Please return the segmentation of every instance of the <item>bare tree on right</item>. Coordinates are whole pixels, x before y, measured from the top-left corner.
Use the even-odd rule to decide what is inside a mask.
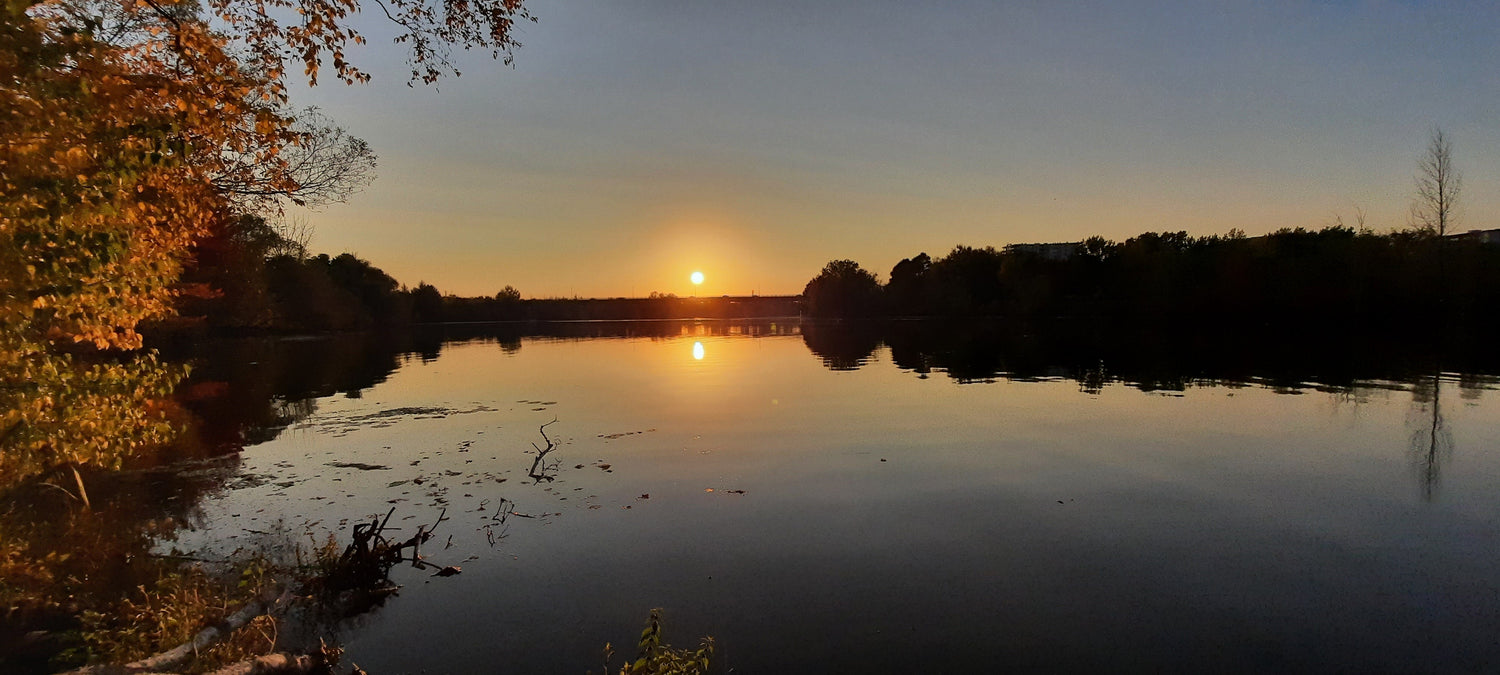
[[[1416,195],[1411,208],[1411,221],[1413,226],[1444,236],[1455,219],[1455,211],[1462,183],[1461,176],[1452,163],[1453,154],[1451,140],[1440,128],[1434,128],[1430,135],[1428,147],[1419,164],[1419,171],[1416,177]]]

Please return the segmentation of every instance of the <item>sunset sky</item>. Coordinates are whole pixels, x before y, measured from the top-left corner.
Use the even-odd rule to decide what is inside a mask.
[[[792,1],[534,0],[527,4],[540,22],[523,27],[513,69],[474,52],[458,59],[464,75],[433,88],[408,88],[402,50],[369,12],[359,22],[371,43],[354,57],[376,80],[360,87],[327,84],[295,93],[294,104],[318,106],[380,154],[379,179],[349,202],[310,215],[316,251],[353,251],[410,285],[425,280],[447,293],[490,295],[509,283],[526,297],[796,293],[831,258],[853,258],[884,278],[896,261],[921,251],[940,256],[954,246],[1076,240],[1096,234],[1119,239],[1147,230],[1262,233],[1282,227],[1321,227],[1362,207],[1375,230],[1405,226],[1416,166],[1434,124],[1450,134],[1465,182],[1458,229],[1500,227],[1500,7],[1484,3],[1350,2],[1166,3]],[[688,276],[697,269],[707,278],[695,291]]]

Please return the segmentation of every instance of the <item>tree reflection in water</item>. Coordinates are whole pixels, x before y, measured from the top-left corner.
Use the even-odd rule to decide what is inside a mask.
[[[820,359],[825,367],[836,371],[856,370],[868,363],[881,344],[880,335],[870,324],[858,321],[808,321],[803,324],[801,332],[804,343],[811,352]]]
[[[840,372],[869,367],[886,347],[895,368],[926,378],[941,373],[961,384],[1009,380],[1071,380],[1086,394],[1095,396],[1114,383],[1149,391],[1175,391],[1197,386],[1264,386],[1279,391],[1317,390],[1358,401],[1368,382],[1412,384],[1410,456],[1424,499],[1433,500],[1454,451],[1454,437],[1445,417],[1442,372],[1460,372],[1460,393],[1467,398],[1495,385],[1500,358],[1488,349],[1426,341],[1402,334],[1335,340],[1258,330],[1231,332],[1151,325],[1008,324],[982,321],[799,322],[779,320],[464,325],[435,327],[403,335],[348,335],[307,339],[214,341],[196,349],[162,345],[165,357],[149,367],[116,367],[100,376],[46,381],[10,373],[1,392],[10,410],[32,409],[47,396],[76,396],[27,428],[16,427],[12,412],[2,459],[9,478],[0,500],[0,601],[8,608],[0,621],[0,671],[29,672],[47,668],[47,659],[69,643],[83,609],[104,606],[182,562],[157,549],[177,531],[198,522],[203,497],[223,488],[235,477],[240,449],[270,440],[316,411],[318,398],[336,395],[359,397],[410,359],[435,360],[448,344],[494,344],[507,355],[524,351],[529,340],[678,339],[701,336],[797,336],[825,367]],[[151,438],[122,431],[112,437],[129,441],[114,461],[80,462],[94,509],[86,512],[57,465],[35,460],[47,455],[12,451],[22,439],[75,438],[101,443],[100,421],[171,423],[178,440],[150,454],[140,452]],[[548,481],[543,449],[539,447],[531,477]],[[192,370],[179,384],[183,363]]]
[[[1442,411],[1442,374],[1438,372],[1414,381],[1412,390],[1414,412],[1409,446],[1410,460],[1418,478],[1424,501],[1433,501],[1438,488],[1443,465],[1452,457],[1454,446],[1453,436]]]
[[[1462,394],[1467,398],[1496,385],[1500,362],[1493,350],[1460,340],[1444,342],[1400,332],[1365,336],[1361,341],[1324,340],[1314,335],[1290,337],[1283,331],[1256,329],[1235,332],[1191,327],[1144,324],[1008,323],[997,321],[873,321],[865,322],[808,322],[802,328],[807,347],[831,370],[857,370],[873,360],[882,344],[888,347],[895,366],[924,378],[937,371],[962,384],[1068,378],[1078,383],[1081,392],[1096,395],[1113,382],[1147,391],[1180,391],[1193,386],[1265,386],[1280,392],[1297,393],[1310,388],[1327,392],[1345,401],[1360,401],[1359,391],[1373,382],[1409,382],[1414,405],[1408,449],[1424,500],[1433,501],[1444,466],[1452,457],[1455,443],[1442,409],[1443,364],[1459,369]]]
[[[0,618],[0,672],[42,672],[83,661],[99,650],[101,630],[123,613],[120,606],[177,574],[185,562],[231,569],[249,560],[205,560],[190,551],[186,557],[159,550],[182,528],[201,525],[203,498],[225,487],[236,474],[239,449],[271,439],[316,409],[315,398],[336,393],[355,395],[381,381],[398,366],[408,341],[372,335],[310,340],[244,340],[213,343],[207,360],[179,352],[175,361],[151,353],[107,356],[88,363],[62,356],[48,363],[8,359],[0,393],[7,410],[7,432],[0,458],[0,604],[8,608]],[[138,629],[119,625],[122,636]]]

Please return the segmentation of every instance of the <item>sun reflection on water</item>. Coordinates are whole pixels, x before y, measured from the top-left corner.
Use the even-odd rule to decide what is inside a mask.
[[[702,342],[694,342],[692,350],[693,358],[696,360],[703,360],[705,355],[705,350]]]

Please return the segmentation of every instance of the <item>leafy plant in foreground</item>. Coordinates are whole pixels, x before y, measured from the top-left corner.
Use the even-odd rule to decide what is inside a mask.
[[[635,661],[626,663],[619,671],[620,675],[698,675],[708,673],[715,646],[713,638],[709,636],[701,638],[698,649],[674,648],[662,642],[662,609],[656,608],[651,610],[646,627],[642,632],[638,645],[638,656]],[[610,661],[613,655],[613,647],[607,643],[604,649],[604,674],[608,674],[611,670]]]

